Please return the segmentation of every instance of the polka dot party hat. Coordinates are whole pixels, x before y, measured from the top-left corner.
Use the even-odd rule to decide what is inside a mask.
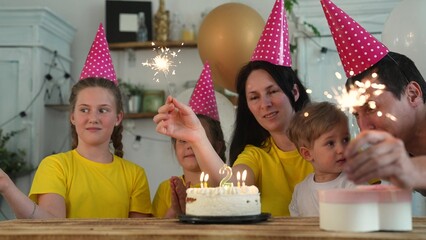
[[[117,86],[118,82],[116,78],[116,75],[110,54],[106,38],[104,29],[102,24],[100,24],[88,55],[82,71],[80,75],[80,79],[91,77],[99,77],[107,79],[113,81]]]
[[[343,11],[339,8],[330,0],[320,0],[326,17],[343,66],[347,77],[349,78],[361,73],[385,57],[389,51],[387,47],[385,46]]]
[[[284,6],[284,0],[276,0],[273,8],[270,14],[264,29],[252,56],[250,61],[266,61],[276,65],[286,66],[291,67],[292,63],[290,51],[288,26],[287,22],[286,13]]]
[[[206,62],[204,66],[203,70],[195,87],[189,101],[189,105],[196,114],[202,114],[212,118],[219,121],[219,117],[217,105],[213,83],[211,75],[210,65]]]

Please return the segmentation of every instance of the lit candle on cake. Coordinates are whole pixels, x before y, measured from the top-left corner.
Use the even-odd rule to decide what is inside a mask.
[[[237,187],[240,187],[241,174],[239,170],[237,173]]]
[[[208,187],[208,183],[209,175],[207,174],[205,174],[204,179],[204,187],[207,188]]]
[[[203,188],[204,174],[204,172],[202,172],[200,176],[200,187]]]
[[[245,186],[245,182],[247,175],[247,170],[244,170],[242,174],[242,186]]]

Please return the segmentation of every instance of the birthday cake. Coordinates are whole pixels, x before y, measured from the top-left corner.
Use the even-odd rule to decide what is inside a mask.
[[[258,189],[256,186],[243,186],[239,187],[229,186],[220,186],[222,187],[208,188],[191,188],[187,189],[186,206],[186,215],[205,216],[238,216],[259,215],[261,212],[261,208],[260,197]]]
[[[359,186],[354,189],[337,189],[319,190],[319,196],[320,218],[320,228],[329,231],[362,232],[377,231],[408,231],[412,230],[411,200],[411,190],[401,189],[388,185],[375,185],[373,186]]]

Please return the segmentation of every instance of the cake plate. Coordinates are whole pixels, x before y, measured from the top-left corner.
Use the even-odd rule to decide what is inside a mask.
[[[201,224],[243,224],[256,223],[260,222],[265,221],[271,217],[271,213],[262,213],[257,215],[237,216],[204,216],[184,215],[180,215],[179,217],[179,221],[184,223]]]

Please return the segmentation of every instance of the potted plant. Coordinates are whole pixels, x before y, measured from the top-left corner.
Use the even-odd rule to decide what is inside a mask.
[[[4,134],[2,129],[0,129],[0,167],[4,172],[8,174],[11,179],[28,174],[33,171],[33,167],[25,161],[24,156],[25,158],[25,150],[19,149],[16,151],[11,151],[6,148],[6,143],[13,137],[21,131],[14,131]]]
[[[132,113],[136,113],[141,112],[142,101],[144,93],[144,89],[143,85],[139,84],[135,84],[127,82],[123,82],[119,81],[119,87],[122,94],[123,99],[123,103],[125,111],[126,112]]]

